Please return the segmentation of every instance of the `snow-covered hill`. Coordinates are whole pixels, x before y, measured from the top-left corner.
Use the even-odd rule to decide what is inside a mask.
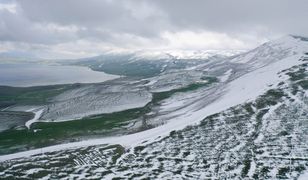
[[[262,45],[252,50],[235,57],[231,60],[231,62],[240,63],[247,63],[256,67],[260,67],[280,60],[289,56],[292,56],[298,54],[302,54],[306,52],[307,52],[308,45],[307,41],[303,40],[303,38],[296,36],[289,35],[273,41],[265,43]]]
[[[81,59],[68,61],[63,61],[59,62],[73,65],[87,66],[94,70],[106,72],[106,73],[120,75],[136,77],[151,77],[159,75],[160,73],[172,70],[189,68],[203,63],[210,60],[218,60],[238,54],[243,51],[231,50],[208,50],[204,51],[148,51],[126,52],[108,52],[103,54],[99,56],[88,58]]]
[[[266,43],[253,50],[228,59],[210,60],[189,67],[162,72],[152,77],[135,80],[130,83],[133,87],[143,89],[149,93],[166,92],[170,93],[169,87],[176,87],[171,89],[172,94],[163,94],[165,97],[151,106],[152,110],[133,123],[132,129],[145,124],[156,128],[121,136],[109,137],[52,146],[8,155],[0,156],[2,172],[0,176],[7,177],[18,175],[25,177],[65,178],[99,178],[110,179],[115,178],[192,179],[296,179],[308,170],[308,144],[307,94],[308,84],[308,42],[305,38],[296,36],[287,36],[278,40]],[[195,84],[201,82],[206,84],[197,88]],[[28,166],[35,161],[35,166]],[[65,100],[60,94],[59,99]]]

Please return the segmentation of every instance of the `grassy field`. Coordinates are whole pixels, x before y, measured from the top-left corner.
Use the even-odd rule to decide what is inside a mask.
[[[63,142],[67,142],[78,141],[81,137],[95,135],[107,135],[111,129],[123,126],[123,123],[135,118],[139,117],[143,112],[143,108],[138,108],[114,113],[91,117],[79,120],[70,121],[54,123],[46,122],[33,123],[30,130],[26,129],[18,130],[8,130],[0,133],[0,154],[5,154],[24,150],[33,148],[37,148],[42,147],[53,144],[57,144]]]
[[[76,87],[80,85],[76,84],[72,84],[74,85],[58,85],[46,86],[24,87],[18,87],[0,86],[0,109],[9,106],[16,104],[42,104],[47,102],[49,98],[57,95],[65,91]]]

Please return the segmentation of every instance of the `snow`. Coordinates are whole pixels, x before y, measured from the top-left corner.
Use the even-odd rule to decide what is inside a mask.
[[[159,59],[188,59],[186,60],[193,59],[197,59],[195,60],[203,59],[207,59],[218,55],[221,56],[233,56],[242,52],[244,52],[244,50],[201,50],[197,51],[193,50],[170,50],[166,51],[141,51],[135,52],[133,58],[131,59],[154,59],[152,60]]]
[[[248,175],[252,180],[253,178],[253,176],[256,170],[256,165],[255,161],[252,161],[251,164],[251,166],[249,170]]]
[[[256,67],[261,67],[268,64],[279,61],[284,58],[290,56],[288,57],[298,54],[303,54],[308,48],[308,43],[299,39],[295,38],[291,36],[286,36],[277,40],[266,43],[246,53],[244,53],[231,59],[231,62],[236,63],[244,63],[242,64],[248,63],[252,64]]]
[[[261,132],[261,135],[260,133],[254,141],[254,143],[259,144],[257,143],[261,143],[264,138],[264,136]]]
[[[31,125],[31,124],[38,120],[41,116],[44,110],[45,109],[39,109],[39,110],[35,108],[34,109],[30,109],[26,112],[31,112],[35,113],[35,116],[30,120],[25,123],[25,125],[29,130]]]
[[[235,57],[232,61],[231,59],[231,62],[242,63],[248,63],[256,54],[256,52],[252,52],[250,53],[249,53],[245,56],[240,56],[236,58]]]
[[[298,180],[307,180],[308,178],[308,171],[305,172],[298,177]]]
[[[32,168],[34,169],[29,169],[27,172],[27,174],[30,174],[37,173],[44,170],[43,168]]]
[[[232,73],[232,69],[229,69],[229,70],[225,72],[223,76],[220,77],[220,81],[223,82],[227,81],[231,75]]]
[[[230,83],[228,93],[224,96],[227,96],[228,101],[225,103],[232,104],[236,104],[236,102],[244,102],[255,99],[255,98],[269,89],[268,85],[269,86],[276,84],[283,80],[279,78],[277,74],[281,71],[288,68],[301,63],[298,59],[300,59],[301,55],[294,55],[296,56],[289,57],[277,62],[264,67],[245,75]],[[222,98],[221,101],[225,99]]]
[[[296,40],[291,40],[287,37],[285,41],[280,40],[275,42],[273,46],[278,49],[282,48],[287,49],[287,52],[283,58],[279,59],[281,56],[271,63],[256,70],[246,74],[228,83],[223,92],[224,94],[217,100],[197,110],[190,109],[184,108],[174,113],[174,118],[164,125],[151,129],[133,134],[89,140],[51,146],[39,149],[36,149],[18,153],[0,156],[0,161],[38,154],[45,152],[56,151],[64,149],[91,146],[89,145],[110,144],[120,144],[126,147],[133,147],[137,145],[150,143],[166,136],[172,131],[182,129],[189,125],[193,125],[198,123],[204,119],[205,117],[222,111],[234,106],[253,100],[257,97],[265,92],[269,89],[273,88],[281,81],[285,80],[283,76],[279,77],[278,73],[283,70],[302,63],[299,60],[302,54],[301,55],[302,48],[292,44],[298,41]],[[289,47],[295,47],[295,50],[289,51]],[[173,105],[169,104],[167,106],[174,107],[178,106],[177,104]],[[251,54],[245,58],[251,59]],[[227,76],[231,71],[224,74]],[[266,55],[262,60],[267,59]],[[251,61],[246,59],[245,62],[249,62]],[[291,52],[297,52],[295,53],[290,53]],[[179,103],[175,101],[174,103]],[[172,112],[170,116],[172,117]]]
[[[142,107],[152,100],[152,94],[143,88],[137,88],[133,85],[92,85],[71,90],[65,92],[53,98],[50,102],[45,108],[46,109],[39,120],[44,121],[52,121],[56,122],[74,120],[89,116],[98,114],[111,113],[125,110],[129,109]]]
[[[298,59],[300,59],[300,55],[294,55],[294,56],[286,58],[251,72],[229,83],[225,91],[224,95],[217,100],[207,106],[195,111],[189,111],[189,113],[184,110],[183,114],[174,118],[164,125],[148,130],[128,135],[103,138],[71,143],[57,145],[18,153],[0,156],[0,161],[37,154],[45,152],[55,151],[70,148],[83,147],[92,145],[107,144],[120,144],[126,147],[133,147],[139,144],[146,144],[155,141],[159,137],[161,138],[168,135],[172,130],[179,130],[189,125],[197,124],[207,116],[217,113],[236,105],[241,104],[254,99],[258,96],[270,89],[269,85],[274,85],[281,81],[277,74],[281,71],[301,63]]]

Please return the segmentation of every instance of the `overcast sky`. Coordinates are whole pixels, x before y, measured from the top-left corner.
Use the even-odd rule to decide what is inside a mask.
[[[288,34],[308,36],[308,0],[302,0],[15,0],[0,0],[0,52],[11,51],[20,51],[29,52],[44,58],[73,58],[97,55],[103,52],[108,51],[161,50],[195,50],[218,49],[250,49],[268,40]]]

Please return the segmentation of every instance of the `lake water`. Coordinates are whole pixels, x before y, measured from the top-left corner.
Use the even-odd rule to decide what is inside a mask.
[[[14,86],[19,87],[37,86],[48,85],[62,84],[81,83],[93,83],[102,82],[113,79],[117,78],[119,76],[107,74],[103,72],[92,71],[92,70],[86,67],[72,66],[51,65],[43,64],[0,64],[0,85]]]

